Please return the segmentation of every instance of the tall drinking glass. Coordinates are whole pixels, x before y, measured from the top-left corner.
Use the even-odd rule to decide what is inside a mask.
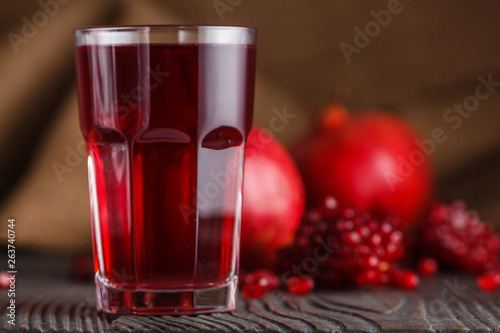
[[[97,298],[97,308],[105,312],[147,314],[174,313],[195,313],[234,310],[237,290],[240,222],[242,198],[242,172],[245,143],[252,121],[255,62],[255,29],[245,27],[200,26],[117,26],[76,29],[76,61],[81,129],[87,145],[89,185]]]

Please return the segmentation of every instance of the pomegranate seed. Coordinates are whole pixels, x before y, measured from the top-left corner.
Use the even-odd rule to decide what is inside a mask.
[[[375,267],[379,265],[379,260],[377,256],[373,255],[371,255],[367,260],[367,266],[371,267]]]
[[[390,266],[389,262],[383,261],[379,263],[379,268],[381,271],[385,271],[389,270]]]
[[[500,285],[500,272],[494,271],[493,272],[489,272],[482,275],[477,278],[477,283],[480,289],[484,291],[492,291],[497,289]]]
[[[398,271],[393,275],[392,280],[394,286],[405,289],[411,290],[416,289],[419,285],[419,281],[420,283],[418,276],[415,272],[408,270],[401,270],[403,271]]]
[[[390,242],[396,244],[401,243],[403,241],[404,237],[403,233],[400,231],[395,231],[390,234]]]
[[[428,257],[423,257],[418,261],[417,265],[417,269],[419,273],[420,276],[424,277],[428,277],[432,276],[436,274],[438,270],[438,264],[436,260],[432,258]]]
[[[357,276],[356,281],[359,285],[369,285],[374,286],[379,284],[380,280],[380,271],[375,269],[368,269]]]
[[[262,269],[258,270],[255,270],[255,271],[251,273],[252,274],[254,279],[266,279],[270,290],[273,290],[279,288],[281,283],[277,275],[272,272],[268,270]]]
[[[382,223],[381,227],[380,228],[380,229],[383,234],[390,235],[392,231],[392,226],[388,223]]]
[[[371,245],[375,246],[379,246],[381,244],[382,240],[381,236],[378,234],[373,234],[370,240]]]
[[[353,231],[346,234],[344,239],[346,243],[353,245],[358,244],[361,240],[361,238],[357,231]]]
[[[91,281],[94,274],[94,270],[92,257],[89,254],[81,253],[74,256],[72,262],[72,276],[75,280],[84,281]]]
[[[370,236],[371,235],[371,231],[368,227],[364,226],[361,227],[357,229],[358,234],[364,238],[366,238]]]
[[[271,272],[266,270],[258,270],[246,275],[243,280],[243,296],[246,298],[261,298],[265,296],[269,291],[279,288],[280,284],[279,278]]]
[[[8,289],[10,285],[10,281],[9,279],[10,275],[6,272],[4,271],[0,271],[0,289]]]
[[[338,206],[337,200],[332,197],[327,197],[319,204],[327,211],[331,211],[335,210]]]
[[[303,276],[299,277],[293,277],[288,279],[286,285],[287,283],[287,288],[290,293],[290,294],[297,295],[305,295],[311,292],[314,288],[314,280],[309,276]]]
[[[390,282],[390,278],[389,274],[385,273],[381,273],[379,277],[379,282],[381,285],[385,285],[389,283]]]
[[[261,298],[265,296],[268,292],[268,285],[264,285],[260,284],[257,280],[257,282],[247,283],[244,284],[243,289],[243,296],[246,298]]]

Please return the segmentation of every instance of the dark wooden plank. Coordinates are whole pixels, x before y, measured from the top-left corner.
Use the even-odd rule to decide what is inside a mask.
[[[277,332],[299,331],[304,332],[342,332],[349,331],[364,332],[387,331],[444,332],[500,332],[500,292],[486,293],[480,291],[472,278],[452,275],[443,275],[424,281],[416,292],[382,288],[378,289],[369,288],[329,291],[317,291],[306,297],[295,297],[283,292],[276,292],[262,300],[245,300],[240,296],[236,312],[228,313],[205,314],[196,316],[183,315],[179,316],[121,316],[98,313],[95,307],[94,285],[90,283],[84,284],[72,282],[56,269],[52,275],[48,273],[40,274],[36,269],[32,275],[28,272],[19,275],[16,296],[17,330],[28,332],[155,332],[163,331],[248,332],[272,331]],[[6,321],[7,292],[0,292],[0,332],[10,328]]]
[[[262,300],[246,300],[240,298],[237,311],[233,313],[223,313],[194,316],[113,316],[97,313],[95,308],[92,284],[83,285],[68,282],[53,284],[43,283],[43,288],[38,288],[36,279],[25,279],[17,299],[17,329],[34,332],[74,332],[123,331],[191,331],[195,330],[224,332],[245,331],[298,331],[302,332],[383,331],[420,331],[424,332],[451,331],[498,332],[500,325],[500,306],[497,294],[488,294],[478,291],[472,279],[441,276],[424,282],[417,293],[388,289],[366,289],[316,292],[306,297],[294,297],[284,293],[278,297],[272,296]],[[465,289],[454,295],[451,289],[454,282]],[[9,328],[3,320],[0,324],[0,329]]]

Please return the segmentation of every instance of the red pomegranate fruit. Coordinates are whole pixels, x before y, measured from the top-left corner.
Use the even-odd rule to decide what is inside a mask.
[[[270,133],[255,127],[251,131],[247,140],[245,156],[242,217],[241,222],[241,265],[243,269],[270,268],[275,260],[277,250],[292,243],[305,208],[305,190],[300,174],[293,160],[287,151]]]
[[[417,220],[428,203],[432,191],[433,179],[430,156],[435,150],[437,142],[444,133],[435,133],[432,138],[422,140],[405,121],[391,114],[380,112],[368,112],[350,116],[345,108],[337,104],[328,105],[319,123],[319,129],[309,137],[300,142],[292,151],[303,177],[309,201],[314,202],[323,197],[332,195],[343,205],[352,206],[363,211],[379,211],[384,213],[397,214],[409,224]]]

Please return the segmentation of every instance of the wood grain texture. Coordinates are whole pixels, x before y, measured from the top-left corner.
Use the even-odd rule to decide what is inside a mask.
[[[484,293],[479,290],[472,278],[453,275],[443,275],[424,281],[417,292],[407,292],[403,290],[363,288],[350,290],[318,291],[306,297],[295,297],[277,290],[263,300],[246,300],[239,296],[237,311],[230,313],[221,313],[192,316],[127,316],[109,315],[97,312],[95,306],[94,284],[90,283],[77,283],[68,279],[68,261],[64,259],[34,258],[20,258],[26,263],[19,271],[16,292],[16,327],[9,326],[6,319],[8,298],[6,290],[0,293],[0,331],[14,330],[28,332],[140,332],[175,331],[234,332],[290,331],[311,332],[343,332],[347,331],[366,332],[393,331],[436,332],[500,332],[500,292]]]

